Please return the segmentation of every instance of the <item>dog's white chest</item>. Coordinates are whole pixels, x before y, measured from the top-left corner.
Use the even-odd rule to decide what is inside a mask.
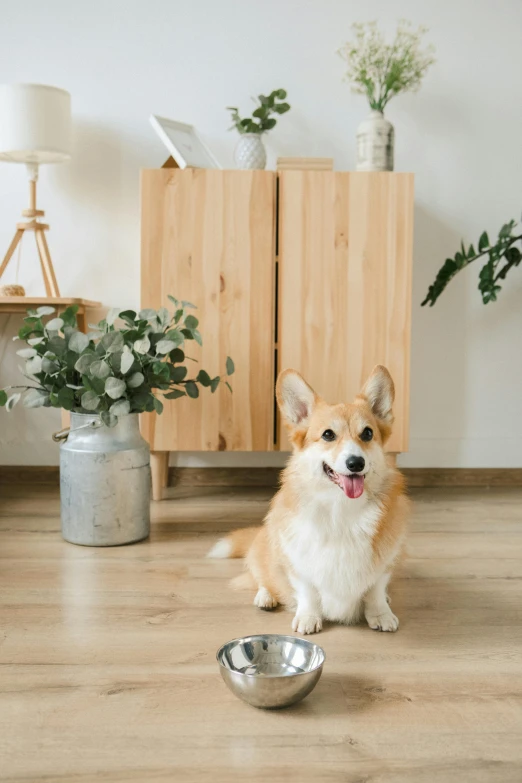
[[[342,496],[340,502],[329,506],[326,513],[324,505],[313,505],[296,516],[288,535],[282,543],[286,554],[296,575],[312,584],[319,594],[324,618],[332,620],[350,621],[357,612],[361,598],[375,581],[375,571],[372,541],[381,510],[367,502],[347,501]]]

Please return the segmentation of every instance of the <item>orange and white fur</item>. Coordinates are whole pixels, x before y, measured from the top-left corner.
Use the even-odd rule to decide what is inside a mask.
[[[280,374],[277,384],[278,403],[293,444],[293,453],[283,474],[281,487],[275,496],[262,527],[239,530],[219,541],[209,553],[210,557],[245,557],[248,573],[238,578],[240,585],[258,589],[253,603],[264,610],[282,604],[295,612],[291,629],[302,634],[320,632],[324,620],[346,623],[356,623],[363,614],[371,629],[395,632],[400,624],[389,605],[386,589],[403,544],[408,507],[402,476],[386,456],[384,446],[391,433],[394,384],[386,367],[377,366],[352,404],[330,405],[320,398],[296,370],[286,370]]]

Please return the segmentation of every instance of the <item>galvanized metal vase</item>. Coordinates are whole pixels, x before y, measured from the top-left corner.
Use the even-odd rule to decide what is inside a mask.
[[[67,542],[87,546],[113,546],[132,543],[148,537],[150,530],[150,452],[148,444],[140,434],[137,414],[122,416],[115,427],[107,428],[96,414],[71,413],[70,433],[60,449],[60,480],[62,536]]]

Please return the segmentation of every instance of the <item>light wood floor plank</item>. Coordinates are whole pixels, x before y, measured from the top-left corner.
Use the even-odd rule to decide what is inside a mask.
[[[91,549],[66,544],[59,537],[59,501],[56,487],[12,484],[0,490],[0,780],[12,783],[168,782],[287,781],[338,783],[519,783],[522,778],[522,542],[521,489],[430,489],[413,491],[414,509],[406,559],[391,588],[392,602],[402,624],[397,635],[378,634],[363,626],[348,628],[328,625],[317,639],[328,654],[324,674],[313,694],[301,704],[282,712],[259,712],[236,700],[220,680],[214,652],[227,639],[254,632],[289,632],[291,615],[282,610],[266,614],[249,605],[249,595],[231,590],[227,582],[243,568],[239,561],[210,561],[203,556],[218,536],[234,527],[256,524],[266,511],[271,492],[262,488],[182,488],[169,491],[169,500],[153,505],[153,531],[150,541],[123,548]]]

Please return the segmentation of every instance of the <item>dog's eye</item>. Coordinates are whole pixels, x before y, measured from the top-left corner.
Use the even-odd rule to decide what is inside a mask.
[[[365,427],[361,434],[360,435],[360,439],[363,441],[371,441],[373,437],[373,430],[369,427]]]
[[[330,429],[328,429],[323,432],[322,436],[323,440],[327,441],[331,441],[335,440],[336,436],[334,432]]]

